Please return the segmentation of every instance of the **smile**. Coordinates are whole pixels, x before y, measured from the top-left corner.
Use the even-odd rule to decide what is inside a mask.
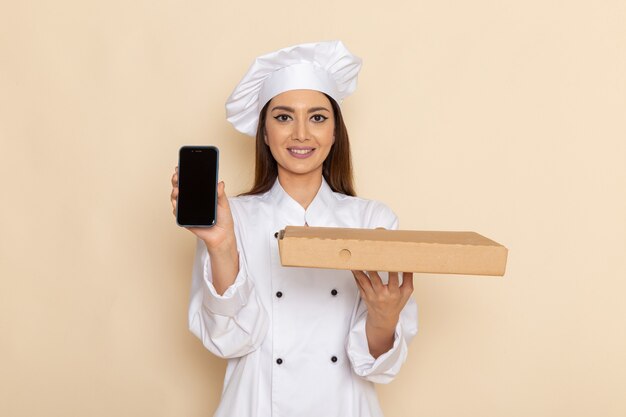
[[[297,147],[299,148],[293,147],[295,148],[287,148],[291,155],[297,158],[305,158],[311,155],[315,149],[316,148],[304,147]]]

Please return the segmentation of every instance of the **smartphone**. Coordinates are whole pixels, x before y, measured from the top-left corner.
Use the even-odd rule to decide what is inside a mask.
[[[219,153],[218,148],[211,146],[182,146],[179,152],[178,177],[178,185],[179,191],[177,199],[177,210],[176,217],[178,225],[183,226],[208,227],[215,225],[217,216],[217,186]]]

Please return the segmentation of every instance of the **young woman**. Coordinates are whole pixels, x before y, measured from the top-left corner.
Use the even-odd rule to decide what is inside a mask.
[[[390,273],[385,277],[374,271],[346,271],[281,267],[276,233],[287,225],[396,229],[399,223],[393,212],[381,203],[356,197],[353,188],[348,136],[338,103],[354,91],[361,62],[338,41],[294,46],[259,57],[227,101],[228,118],[239,131],[256,136],[256,169],[254,187],[244,195],[227,199],[222,181],[218,187],[218,222],[213,228],[189,228],[198,238],[189,312],[190,329],[212,353],[228,360],[221,402],[215,415],[219,417],[312,416],[319,417],[382,416],[373,383],[387,383],[395,377],[406,358],[408,344],[417,331],[417,307],[411,296],[413,289],[413,274]],[[174,210],[178,191],[175,172],[171,198]]]

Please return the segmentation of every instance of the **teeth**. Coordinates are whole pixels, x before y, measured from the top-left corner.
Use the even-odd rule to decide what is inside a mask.
[[[306,154],[310,153],[313,150],[311,149],[290,149],[290,152],[303,155]]]

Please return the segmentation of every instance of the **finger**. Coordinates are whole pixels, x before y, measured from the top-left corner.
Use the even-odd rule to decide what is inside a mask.
[[[384,286],[384,284],[378,273],[375,271],[368,271],[367,273],[371,282],[372,286],[375,291],[380,291]]]
[[[177,197],[178,193],[173,190],[171,194],[171,199],[170,199],[174,212],[176,211],[177,199]]]
[[[391,291],[397,292],[399,289],[399,274],[396,272],[389,272],[388,287]]]
[[[364,298],[366,297],[365,291],[359,280],[357,278],[353,270],[353,275],[355,279],[355,282],[359,290],[361,297]]]
[[[220,181],[218,184],[217,191],[218,205],[221,205],[229,208],[228,199],[225,192],[225,185],[224,181]]]
[[[218,222],[221,217],[223,219],[231,217],[231,212],[229,203],[228,198],[225,192],[225,184],[223,180],[218,183],[217,196],[217,204],[219,208],[218,211]]]
[[[353,270],[352,272],[358,284],[362,289],[366,297],[367,296],[368,297],[373,294],[374,291],[370,280],[367,276],[363,271],[355,271]]]
[[[173,187],[178,187],[178,174],[176,171],[172,176],[171,182]]]
[[[401,290],[403,294],[407,294],[410,295],[414,290],[414,284],[413,277],[414,279],[413,273],[409,272],[404,272],[403,274],[402,272],[403,282],[401,286],[400,285],[400,290]]]
[[[176,206],[177,200],[175,199],[171,199],[171,202],[174,214],[176,214]]]

